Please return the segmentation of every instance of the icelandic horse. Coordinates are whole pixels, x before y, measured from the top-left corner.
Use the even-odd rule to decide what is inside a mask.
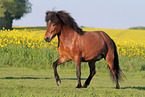
[[[118,58],[117,49],[115,43],[106,33],[102,31],[98,31],[88,32],[82,31],[82,29],[78,27],[76,22],[74,20],[69,14],[64,11],[57,11],[59,12],[52,11],[48,11],[46,14],[45,20],[47,24],[47,29],[44,38],[46,42],[50,42],[56,35],[58,38],[58,50],[60,55],[59,57],[53,64],[54,75],[56,80],[57,85],[58,85],[62,84],[57,71],[57,66],[65,62],[70,61],[75,61],[76,65],[76,69],[77,73],[76,72],[78,83],[78,84],[76,88],[87,88],[87,87],[90,83],[91,79],[92,79],[96,72],[95,67],[95,62],[98,61],[103,58],[106,60],[110,68],[111,73],[113,77],[112,77],[116,83],[116,89],[119,89],[120,87],[118,81],[121,76],[120,77],[121,70],[119,66],[119,62]],[[81,62],[88,62],[88,63],[90,70],[90,74],[83,85],[81,85]]]

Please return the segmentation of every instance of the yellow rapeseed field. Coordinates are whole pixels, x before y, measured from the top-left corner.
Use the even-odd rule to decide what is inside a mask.
[[[119,55],[122,55],[130,57],[135,57],[142,56],[142,58],[145,58],[145,30],[138,30],[122,29],[105,29],[89,28],[83,28],[83,30],[90,31],[94,31],[98,30],[105,31],[115,42],[116,43]]]
[[[116,43],[119,55],[121,55],[129,57],[135,57],[142,56],[140,57],[145,58],[145,30],[132,30],[124,29],[126,30],[118,29],[106,29],[88,28],[83,28],[84,31],[94,31],[99,30],[104,31],[109,34],[109,35],[115,42]],[[36,48],[40,48],[45,47],[52,48],[57,50],[57,43],[58,41],[56,36],[52,41],[53,42],[47,43],[44,40],[44,38],[45,30],[30,30],[26,29],[22,30],[17,30],[13,29],[15,30],[1,30],[0,33],[0,46],[1,48],[8,47],[18,46],[19,47],[25,47],[33,49]]]

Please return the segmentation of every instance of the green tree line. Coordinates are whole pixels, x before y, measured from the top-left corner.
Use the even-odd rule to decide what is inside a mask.
[[[19,19],[25,15],[26,14],[31,12],[31,8],[32,4],[27,0],[0,0],[0,28],[1,30],[4,26],[5,29],[12,29],[12,24],[14,19],[18,20]]]

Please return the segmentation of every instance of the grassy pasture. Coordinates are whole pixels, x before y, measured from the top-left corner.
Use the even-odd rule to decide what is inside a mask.
[[[52,67],[52,63],[57,59],[59,55],[57,51],[57,37],[55,37],[51,43],[46,43],[43,38],[45,31],[45,27],[16,27],[11,31],[8,30],[0,31],[0,96],[4,97],[7,96],[29,96],[27,97],[36,96],[61,96],[59,97],[68,96],[73,97],[84,96],[89,97],[87,96],[92,96],[103,97],[108,96],[113,97],[111,96],[130,97],[135,96],[144,97],[145,95],[145,59],[145,30],[135,30],[107,29],[87,28],[83,28],[83,30],[88,31],[102,30],[108,33],[110,37],[114,39],[117,45],[119,56],[120,64],[121,68],[125,75],[126,75],[127,79],[123,79],[125,80],[120,83],[122,89],[118,90],[115,89],[115,84],[111,80],[109,76],[109,71],[107,67],[107,63],[103,60],[96,63],[96,67],[97,73],[93,79],[90,85],[87,89],[82,89],[76,90],[75,88],[77,84],[75,65],[75,62],[69,62],[58,66],[58,70],[61,78],[62,78],[62,84],[58,87],[55,82],[53,75]],[[89,76],[89,69],[87,63],[82,63],[82,83],[84,83],[85,79]]]
[[[58,69],[62,82],[61,86],[57,86],[54,78],[52,69],[44,70],[35,70],[22,67],[21,68],[15,67],[3,66],[1,67],[0,68],[0,95],[1,97],[12,96],[21,97],[19,96],[28,97],[32,97],[36,96],[43,97],[49,96],[58,97],[95,97],[93,96],[100,97],[127,97],[144,97],[145,95],[145,71],[137,72],[125,72],[126,75],[128,79],[123,81],[120,83],[121,87],[119,90],[115,89],[115,85],[110,78],[108,72],[97,72],[97,73],[94,77],[89,87],[85,89],[75,89],[76,84],[77,86],[77,81],[75,73],[75,68],[73,69]],[[82,80],[83,84],[88,75],[89,74],[88,69],[83,69],[82,72]]]

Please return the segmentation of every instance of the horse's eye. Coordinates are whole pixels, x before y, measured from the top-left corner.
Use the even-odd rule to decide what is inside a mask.
[[[55,26],[55,24],[52,25]]]

